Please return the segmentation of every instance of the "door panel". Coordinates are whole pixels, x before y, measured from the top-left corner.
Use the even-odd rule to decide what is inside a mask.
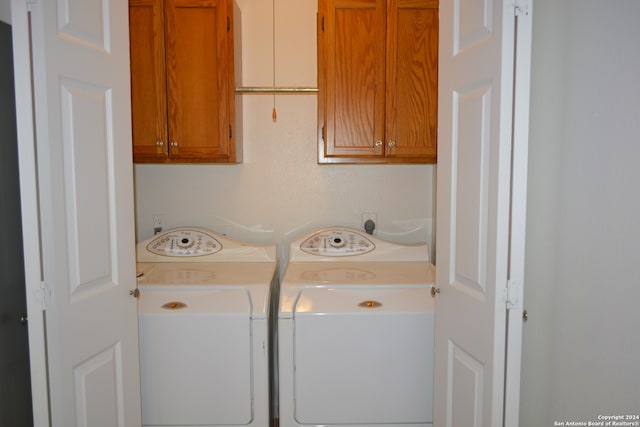
[[[320,23],[318,37],[327,44],[320,49],[325,63],[326,75],[319,78],[320,93],[326,93],[326,102],[322,116],[326,118],[325,126],[326,138],[321,156],[379,156],[383,154],[383,145],[376,146],[376,141],[384,141],[385,91],[385,37],[386,3],[381,0],[354,1],[326,0],[319,3],[319,9],[326,19]]]
[[[171,159],[181,161],[233,157],[230,130],[230,98],[226,95],[233,91],[229,77],[230,59],[228,45],[231,39],[228,19],[234,15],[227,1],[204,1],[166,0],[166,53],[168,122],[170,146],[169,150]]]
[[[502,426],[503,412],[505,355],[506,307],[505,293],[507,284],[509,245],[512,116],[513,54],[515,13],[510,1],[500,0],[458,0],[440,3],[440,61],[437,217],[438,251],[436,285],[441,289],[436,306],[436,353],[434,426]]]
[[[140,404],[136,300],[128,294],[136,286],[135,279],[129,66],[129,49],[127,25],[128,8],[126,0],[112,0],[100,2],[61,1],[57,2],[37,2],[32,11],[35,114],[37,140],[43,275],[51,296],[46,308],[46,323],[51,421],[53,426],[134,426],[140,424]]]
[[[438,1],[428,0],[419,1],[399,1],[397,8],[390,7],[387,22],[386,106],[386,155],[390,157],[418,157],[436,159],[437,151],[438,38]],[[395,145],[390,145],[389,141],[394,141]]]

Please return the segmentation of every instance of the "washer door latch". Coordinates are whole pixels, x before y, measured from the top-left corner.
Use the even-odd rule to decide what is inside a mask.
[[[358,304],[359,307],[368,308],[375,308],[382,307],[383,304],[380,302],[373,300],[367,300]]]

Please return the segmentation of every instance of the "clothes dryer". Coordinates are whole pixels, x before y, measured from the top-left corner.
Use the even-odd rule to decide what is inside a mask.
[[[435,278],[435,266],[429,262],[428,247],[424,244],[410,245],[394,244],[346,227],[338,227],[319,230],[292,243],[287,267],[281,283],[278,317],[279,399],[280,427],[313,426],[432,426],[434,336],[434,302],[431,293]]]
[[[268,427],[270,422],[270,401],[269,380],[271,292],[275,292],[277,281],[277,266],[275,245],[255,245],[237,241],[205,229],[181,227],[167,231],[137,245],[139,304],[139,322],[142,410],[142,425],[147,426],[242,426]]]

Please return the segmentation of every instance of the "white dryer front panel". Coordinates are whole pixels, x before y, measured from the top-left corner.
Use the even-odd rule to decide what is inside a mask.
[[[153,426],[194,425],[246,425],[252,420],[251,309],[247,290],[221,290],[216,288],[197,290],[157,290],[145,291],[140,301],[139,325],[142,390],[143,425]]]

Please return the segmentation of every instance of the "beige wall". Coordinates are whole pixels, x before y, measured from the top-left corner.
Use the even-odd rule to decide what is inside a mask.
[[[534,0],[533,52],[526,263],[524,306],[529,312],[529,320],[523,327],[521,427],[552,426],[554,422],[577,421],[598,421],[598,415],[635,415],[639,413],[640,345],[638,330],[640,323],[638,266],[640,259],[640,200],[638,196],[640,145],[640,87],[638,83],[640,26],[636,24],[640,11],[640,2],[633,0],[606,2],[595,0]]]
[[[344,166],[318,165],[316,136],[317,98],[313,95],[277,95],[276,100],[278,123],[272,123],[273,95],[243,95],[244,147],[244,162],[239,165],[136,165],[136,216],[138,241],[152,235],[152,214],[166,214],[165,227],[191,225],[207,227],[243,240],[281,243],[280,254],[284,257],[286,244],[293,239],[320,226],[341,225],[360,227],[363,212],[377,212],[377,233],[379,237],[402,242],[431,241],[433,228],[435,167],[431,165],[358,165]],[[317,86],[316,55],[316,0],[276,0],[276,86]],[[236,84],[246,86],[272,86],[272,0],[238,0],[242,15],[243,81]]]
[[[0,1],[0,21],[2,21],[6,23],[11,24],[11,5],[9,0],[4,0]]]

